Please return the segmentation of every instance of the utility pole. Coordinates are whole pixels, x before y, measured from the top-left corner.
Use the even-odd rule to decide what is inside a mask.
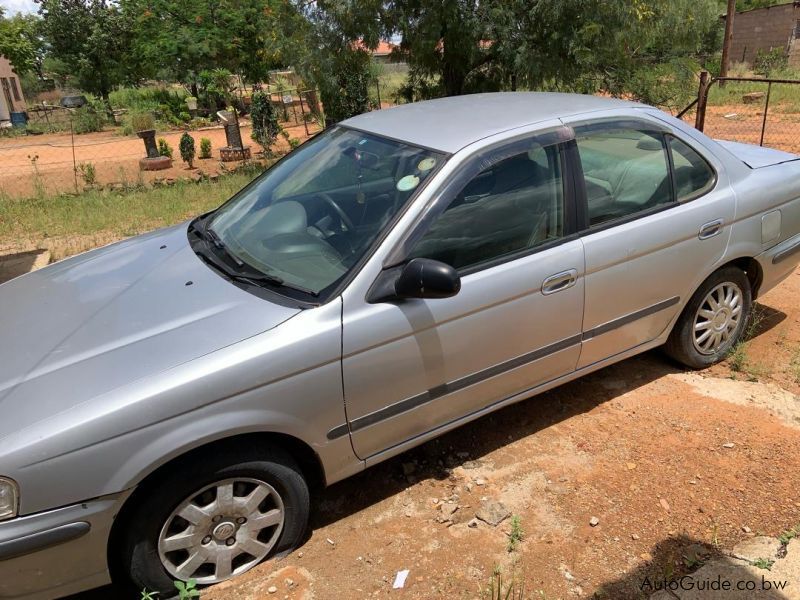
[[[725,24],[725,29],[720,70],[720,77],[727,77],[730,58],[730,49],[732,41],[734,20],[736,9],[736,0],[728,0],[727,5],[727,12]]]

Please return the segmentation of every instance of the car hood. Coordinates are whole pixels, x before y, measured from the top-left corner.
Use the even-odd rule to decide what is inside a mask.
[[[193,253],[187,238],[187,223],[121,242],[68,259],[0,285],[0,438],[47,417],[51,417],[91,398],[186,362],[275,327],[300,311],[296,308],[274,304],[240,289],[214,272]]]

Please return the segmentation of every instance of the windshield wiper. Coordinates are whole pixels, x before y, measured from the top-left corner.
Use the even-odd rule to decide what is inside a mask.
[[[285,283],[283,279],[277,276],[268,274],[256,274],[234,273],[227,275],[230,279],[253,285],[260,286],[264,283],[292,289],[317,297],[319,293],[309,289],[299,286]]]
[[[226,255],[240,268],[244,266],[244,262],[235,255],[221,239],[217,233],[207,225],[203,228],[208,240],[219,250],[221,250]]]

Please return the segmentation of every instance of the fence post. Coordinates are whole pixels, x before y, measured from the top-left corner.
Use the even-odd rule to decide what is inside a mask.
[[[768,111],[770,100],[772,81],[768,82],[768,88],[765,103],[761,132],[760,141],[759,145],[763,146]]]
[[[702,71],[700,75],[700,82],[698,92],[697,112],[696,115],[695,128],[699,131],[703,131],[704,126],[707,98],[710,85],[709,82],[709,73],[706,71]]]
[[[76,195],[80,193],[78,183],[78,176],[77,174],[78,170],[76,161],[75,148],[74,136],[73,119],[73,113],[70,111],[69,116],[71,140],[71,144],[73,167],[74,182]]]
[[[376,85],[377,97],[378,105],[378,109],[379,111],[382,107],[382,103],[380,91],[380,82],[379,78],[376,77],[376,81],[375,79]]]

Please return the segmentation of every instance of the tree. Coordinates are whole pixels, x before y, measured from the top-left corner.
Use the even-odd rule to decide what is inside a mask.
[[[103,98],[107,105],[110,91],[119,84],[135,82],[139,80],[138,62],[129,60],[129,50],[132,41],[131,24],[117,5],[105,0],[40,0],[39,14],[42,18],[42,33],[49,46],[51,55],[67,69],[80,88]]]
[[[281,128],[278,122],[278,116],[268,94],[261,92],[256,92],[252,98],[250,118],[252,123],[252,130],[251,135],[252,139],[262,146],[265,154],[269,154],[270,148],[275,141]]]
[[[43,44],[36,31],[37,23],[36,17],[19,15],[9,18],[5,17],[2,7],[0,7],[0,55],[5,56],[11,63],[18,75],[22,75],[30,71],[40,69],[43,56]]]

